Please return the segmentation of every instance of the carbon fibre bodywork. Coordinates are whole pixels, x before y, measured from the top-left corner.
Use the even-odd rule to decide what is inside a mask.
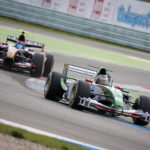
[[[43,75],[44,73],[44,76],[48,76],[49,72],[50,72],[53,65],[54,57],[53,55],[50,55],[45,52],[44,51],[44,44],[38,42],[26,40],[24,35],[20,35],[23,36],[23,40],[21,42],[19,38],[12,36],[8,35],[10,36],[7,36],[6,43],[0,42],[0,66],[8,70],[14,70],[14,71],[30,73],[32,77],[39,77]],[[23,45],[19,48],[18,49],[17,45],[19,42]],[[11,45],[13,44],[8,43],[9,41],[15,43],[15,44]],[[45,66],[46,64],[46,68]]]

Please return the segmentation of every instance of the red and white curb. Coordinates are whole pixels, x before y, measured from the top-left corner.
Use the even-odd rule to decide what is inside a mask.
[[[69,143],[83,147],[87,149],[94,150],[107,150],[96,146],[95,146],[85,143],[71,139],[61,136],[55,134],[40,130],[27,126],[13,122],[2,119],[0,119],[0,125],[3,124],[18,128],[23,129],[30,132],[37,134],[38,134],[49,137],[54,138],[61,141]]]

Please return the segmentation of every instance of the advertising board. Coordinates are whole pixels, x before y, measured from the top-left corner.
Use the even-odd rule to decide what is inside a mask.
[[[79,16],[84,18],[88,18],[94,20],[111,24],[127,28],[134,30],[138,30],[144,32],[149,32],[150,34],[150,3],[140,2],[142,1],[128,0],[12,0],[15,1],[20,2],[36,6],[54,10],[57,11],[74,15]]]
[[[124,0],[118,0],[115,7],[114,12],[113,19],[111,23],[116,25],[132,29],[137,30],[138,30],[145,32],[149,32],[150,34],[150,3],[146,3],[138,1]]]

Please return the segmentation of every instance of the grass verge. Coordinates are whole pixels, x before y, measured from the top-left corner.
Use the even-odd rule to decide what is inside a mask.
[[[56,148],[58,150],[86,150],[86,149],[72,144],[57,140],[56,139],[44,136],[32,133],[25,130],[21,129],[6,125],[2,124],[0,124],[0,133],[6,134],[14,137],[17,138],[23,139],[31,142],[45,146],[51,148]]]
[[[137,98],[141,95],[147,96],[150,97],[150,93],[146,92],[130,92],[131,95],[133,99],[133,103],[136,99]]]

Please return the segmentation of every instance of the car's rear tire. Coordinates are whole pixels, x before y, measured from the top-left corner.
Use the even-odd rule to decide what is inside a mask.
[[[87,98],[90,97],[90,84],[86,82],[79,80],[76,85],[75,88],[74,92],[73,90],[74,94],[73,99],[70,100],[69,104],[71,108],[81,110],[83,109],[83,107],[79,105],[80,100],[80,96],[82,99],[83,97]]]
[[[55,101],[59,101],[62,97],[64,93],[64,91],[61,86],[61,78],[65,77],[63,76],[65,75],[55,72],[51,72],[49,75],[45,84],[44,91],[44,95],[46,99],[54,100]]]
[[[147,112],[150,114],[150,98],[146,96],[139,96],[136,100],[134,106],[133,104],[133,109],[138,110],[140,109],[143,110],[144,113]],[[139,118],[133,118],[133,120],[134,124],[141,125],[141,126],[145,126],[149,124],[149,122],[145,122],[145,121]]]
[[[41,77],[43,73],[44,69],[44,58],[45,56],[43,54],[38,53],[34,54],[34,55],[32,59],[32,63],[31,74],[32,77]]]
[[[49,77],[48,76],[52,69],[54,64],[54,56],[50,54],[47,54],[46,56],[47,58],[45,64],[43,76],[45,77]]]

